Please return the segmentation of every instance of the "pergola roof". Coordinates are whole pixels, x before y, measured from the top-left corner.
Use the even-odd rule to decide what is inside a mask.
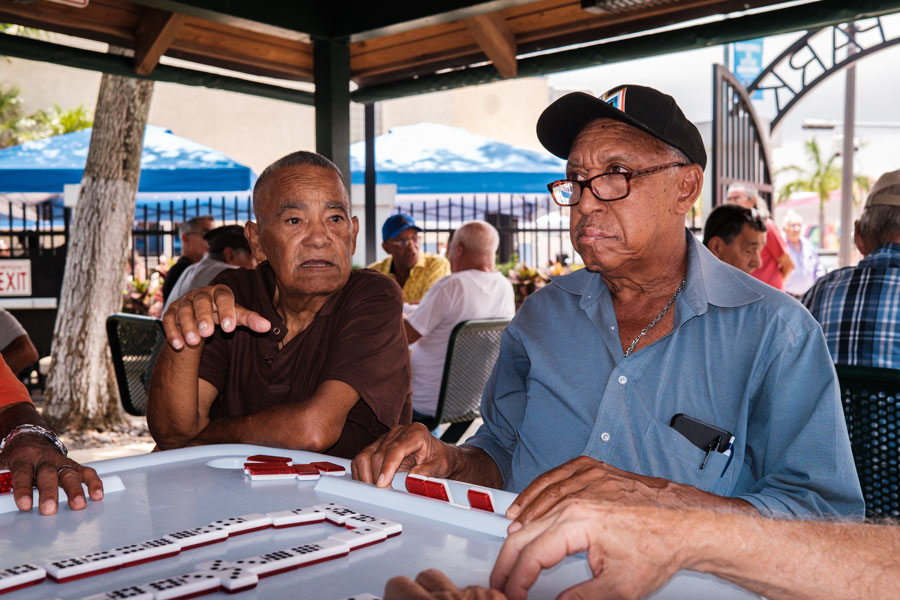
[[[63,51],[57,44],[2,35],[0,53],[164,80],[240,89],[240,77],[206,76],[190,69],[157,66],[161,55],[248,74],[298,82],[314,81],[314,44],[322,40],[349,44],[350,78],[358,87],[352,99],[363,102],[499,79],[618,60],[618,48],[628,47],[625,58],[709,45],[896,11],[900,5],[898,0],[858,1],[821,0],[799,7],[776,0],[433,0],[426,2],[362,2],[358,0],[18,0],[0,0],[0,22],[13,23],[134,49],[134,59],[84,51]],[[596,47],[564,52],[566,61],[533,54],[580,44],[593,44],[621,36],[704,19],[712,20],[673,36],[669,31],[666,45],[657,43],[652,35],[636,45],[604,44],[599,56]],[[248,83],[242,91],[277,97],[279,86]],[[312,104],[311,93],[294,91],[288,84],[282,98]],[[769,7],[776,12],[726,19],[739,11]]]

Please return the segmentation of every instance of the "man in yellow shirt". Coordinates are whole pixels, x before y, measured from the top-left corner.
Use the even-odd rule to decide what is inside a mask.
[[[449,261],[444,257],[419,251],[419,233],[423,230],[417,226],[411,216],[404,214],[396,214],[387,219],[382,228],[383,243],[382,248],[390,255],[383,260],[372,264],[368,267],[394,278],[402,288],[404,302],[409,303],[419,302],[431,286],[439,279],[451,273]]]

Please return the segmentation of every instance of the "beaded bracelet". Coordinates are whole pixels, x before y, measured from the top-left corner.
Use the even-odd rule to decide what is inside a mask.
[[[67,456],[68,450],[55,433],[41,426],[30,424],[23,424],[12,429],[0,442],[0,454],[6,447],[17,435],[25,433],[33,433],[41,435],[52,443],[63,456]]]

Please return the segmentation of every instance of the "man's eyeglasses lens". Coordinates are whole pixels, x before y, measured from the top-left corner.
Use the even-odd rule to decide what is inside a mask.
[[[420,236],[411,238],[397,239],[391,240],[392,243],[400,247],[407,247],[413,245],[419,246],[421,242]]]
[[[627,196],[629,192],[628,177],[621,173],[610,173],[600,175],[584,182],[575,182],[571,180],[561,180],[551,184],[551,192],[556,203],[563,206],[572,206],[579,202],[582,191],[585,186],[589,185],[597,199],[610,201],[621,199]]]

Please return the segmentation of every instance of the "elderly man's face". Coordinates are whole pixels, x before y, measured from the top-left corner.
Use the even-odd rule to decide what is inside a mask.
[[[571,210],[570,233],[573,244],[589,269],[607,274],[615,274],[631,265],[635,266],[653,256],[653,250],[663,232],[683,236],[683,216],[676,213],[677,174],[680,169],[676,168],[632,180],[630,193],[625,199],[608,202],[599,201],[588,188],[583,191],[579,203]],[[567,165],[567,179],[584,180],[603,173],[629,172],[673,162],[671,151],[666,145],[640,130],[614,119],[599,119],[591,123],[580,132],[573,143]]]
[[[756,199],[750,196],[743,190],[733,190],[728,193],[727,199],[727,203],[734,204],[749,209],[756,208]]]
[[[406,271],[410,270],[417,264],[419,257],[419,232],[412,228],[408,228],[389,240],[385,241],[382,246],[384,250],[392,256],[393,263],[398,267]]]
[[[203,236],[209,231],[215,228],[215,221],[211,219],[204,219],[199,222],[196,229],[181,236],[182,244],[182,255],[187,257],[194,262],[196,262],[203,258],[208,249],[208,244]]]
[[[715,256],[724,262],[733,266],[747,273],[751,273],[761,266],[761,250],[764,245],[766,233],[758,231],[746,222],[742,228],[740,234],[733,239],[731,243],[727,244],[721,238],[717,236],[710,240],[709,248]]]
[[[249,235],[257,260],[268,260],[287,294],[297,296],[330,294],[345,286],[351,270],[351,258],[355,250],[358,220],[350,215],[349,200],[345,189],[336,173],[330,169],[311,166],[298,166],[279,169],[260,191],[257,209],[258,235]]]

